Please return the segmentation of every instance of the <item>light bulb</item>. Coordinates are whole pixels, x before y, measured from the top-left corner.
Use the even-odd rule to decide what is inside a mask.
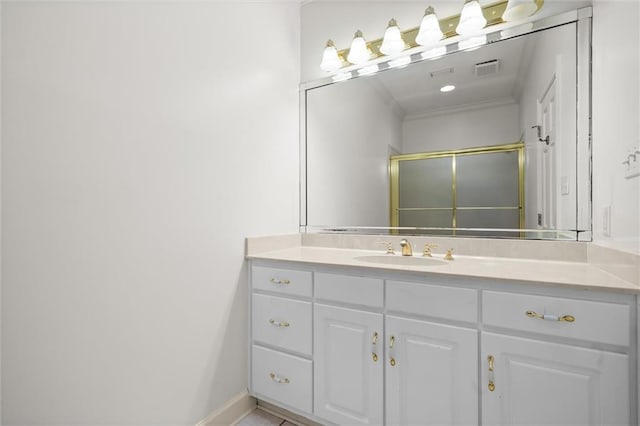
[[[355,34],[348,54],[347,59],[350,63],[358,65],[367,62],[370,58],[370,54],[362,33],[359,29]]]
[[[338,53],[332,40],[328,40],[323,54],[323,58],[320,67],[323,71],[329,72],[333,72],[337,70],[342,67],[342,62],[339,57]]]
[[[430,5],[426,10],[420,25],[419,31],[416,37],[416,43],[423,46],[433,45],[443,38],[443,33],[441,29],[440,24],[433,8]]]
[[[411,62],[411,57],[409,56],[402,56],[398,58],[390,61],[388,63],[389,68],[401,68],[406,66],[410,64]]]
[[[447,53],[447,49],[446,46],[441,46],[422,52],[421,57],[424,59],[435,59],[439,58],[443,56]]]
[[[358,74],[361,76],[365,76],[374,74],[378,72],[379,71],[379,67],[376,63],[372,65],[363,67],[363,68],[358,69]]]
[[[502,16],[503,21],[510,22],[526,18],[534,14],[537,10],[537,6],[534,0],[509,0],[506,7],[505,11]]]
[[[383,41],[380,47],[380,52],[386,55],[393,55],[402,52],[406,46],[399,28],[395,19],[391,19],[388,24],[387,28],[384,35]]]
[[[487,43],[487,35],[481,35],[479,36],[471,37],[467,39],[460,41],[458,45],[459,50],[474,50]]]
[[[487,22],[484,16],[478,0],[466,0],[460,15],[460,20],[456,30],[457,33],[463,36],[470,36],[477,35],[485,27]]]

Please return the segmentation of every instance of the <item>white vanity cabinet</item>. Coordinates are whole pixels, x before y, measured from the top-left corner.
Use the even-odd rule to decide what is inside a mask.
[[[481,345],[483,425],[631,425],[631,385],[635,382],[630,376],[632,369],[630,362],[631,320],[632,304],[612,303],[535,295],[485,291],[483,295],[483,325],[489,329],[505,329],[505,333],[482,332]]]
[[[274,401],[296,410],[308,413],[312,411],[312,376],[313,372],[312,355],[312,272],[276,267],[254,266],[251,270],[252,291],[250,297],[251,308],[250,375],[250,388],[254,395]]]
[[[375,425],[625,425],[637,423],[638,392],[637,357],[637,296],[628,294],[540,286],[535,283],[415,274],[309,264],[296,268],[297,264],[262,261],[252,262],[250,394],[324,424]]]
[[[315,344],[314,363],[314,414],[337,424],[381,425],[383,421],[383,318],[382,314],[320,304],[314,306],[314,340]]]

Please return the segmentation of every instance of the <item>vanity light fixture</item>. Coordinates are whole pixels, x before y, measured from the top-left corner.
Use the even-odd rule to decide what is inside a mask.
[[[441,46],[422,52],[421,56],[423,60],[424,59],[428,59],[433,60],[439,58],[443,56],[447,53],[447,49],[446,46]]]
[[[384,35],[383,41],[380,47],[380,52],[386,55],[394,55],[400,53],[407,47],[402,37],[402,35],[395,19],[391,19],[388,24],[387,28]]]
[[[486,34],[468,38],[460,41],[458,44],[459,49],[469,51],[477,49],[481,46],[487,43],[487,38]]]
[[[439,21],[433,7],[429,6],[425,11],[425,14],[421,22],[418,33],[416,37],[416,43],[422,46],[427,46],[434,45],[442,39],[444,35],[441,29]]]
[[[453,85],[446,85],[440,88],[441,93],[442,92],[445,93],[453,91],[456,87]]]
[[[371,55],[368,48],[365,40],[361,31],[357,30],[354,35],[354,37],[347,58],[348,61],[353,64],[359,65],[369,61]]]
[[[483,14],[482,9],[478,1],[479,0],[465,0],[465,3],[461,12],[459,24],[456,28],[457,33],[463,36],[471,36],[479,34],[486,25],[487,21]]]
[[[411,57],[409,56],[403,56],[396,59],[389,61],[388,64],[389,68],[401,68],[406,66],[410,64],[411,62]]]
[[[532,15],[536,12],[538,8],[534,0],[508,0],[507,6],[505,11],[502,16],[502,19],[507,22],[510,22],[526,18]]]
[[[545,0],[497,0],[497,2],[481,6],[478,0],[465,0],[464,5],[459,15],[451,16],[439,20],[431,6],[426,9],[419,27],[403,31],[400,30],[394,18],[390,20],[383,38],[366,42],[361,31],[356,31],[350,48],[337,51],[331,39],[326,43],[320,68],[334,75],[344,68],[348,71],[354,71],[351,76],[356,75],[355,71],[372,63],[378,64],[386,62],[386,67],[391,68],[407,65],[405,61],[411,62],[424,59],[434,59],[456,49],[448,49],[441,41],[452,37],[461,36],[456,50],[467,50],[476,48],[487,42],[487,28],[494,25],[525,19],[541,9]],[[511,37],[511,32],[516,35],[526,31],[525,25],[534,25],[525,21],[522,25],[510,25],[504,30],[505,34],[502,38]],[[407,59],[398,55],[408,49]],[[368,70],[364,74],[372,72]]]
[[[342,62],[335,47],[333,40],[328,40],[323,54],[323,58],[320,67],[323,71],[332,72],[336,71],[342,66]]]
[[[332,79],[334,82],[338,82],[347,80],[353,77],[353,74],[350,72],[340,72],[342,73],[338,73],[333,76]]]
[[[358,69],[358,74],[362,76],[364,76],[374,74],[379,71],[379,67],[376,63],[372,65],[366,66],[362,68]]]

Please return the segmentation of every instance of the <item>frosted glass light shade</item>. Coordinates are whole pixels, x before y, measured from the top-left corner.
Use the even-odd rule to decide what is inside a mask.
[[[458,46],[460,50],[474,50],[487,43],[487,37],[485,33],[485,35],[481,35],[468,38],[459,42]]]
[[[430,6],[426,9],[425,14],[421,22],[418,33],[416,37],[416,43],[423,46],[434,45],[443,38],[443,33],[433,7]]]
[[[370,58],[370,53],[367,47],[366,42],[361,31],[359,29],[355,34],[348,54],[347,59],[350,63],[358,65],[367,62]]]
[[[526,18],[534,14],[537,10],[537,6],[534,0],[509,0],[506,8],[504,14],[503,12],[502,19],[505,21],[510,22]]]
[[[466,0],[463,8],[461,12],[459,24],[456,28],[457,33],[463,36],[469,36],[476,35],[485,27],[487,22],[484,16],[478,0]]]
[[[380,47],[380,52],[386,55],[393,55],[402,52],[406,46],[401,34],[400,30],[395,19],[391,19],[385,32],[384,36],[383,41]]]
[[[324,51],[322,61],[320,67],[323,71],[330,72],[335,71],[342,67],[342,62],[339,57],[337,50],[332,40],[328,40]]]

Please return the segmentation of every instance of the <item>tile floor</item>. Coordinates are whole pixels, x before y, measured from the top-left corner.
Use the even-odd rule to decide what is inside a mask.
[[[258,408],[242,419],[235,426],[298,426],[295,424],[287,421],[264,411]]]

